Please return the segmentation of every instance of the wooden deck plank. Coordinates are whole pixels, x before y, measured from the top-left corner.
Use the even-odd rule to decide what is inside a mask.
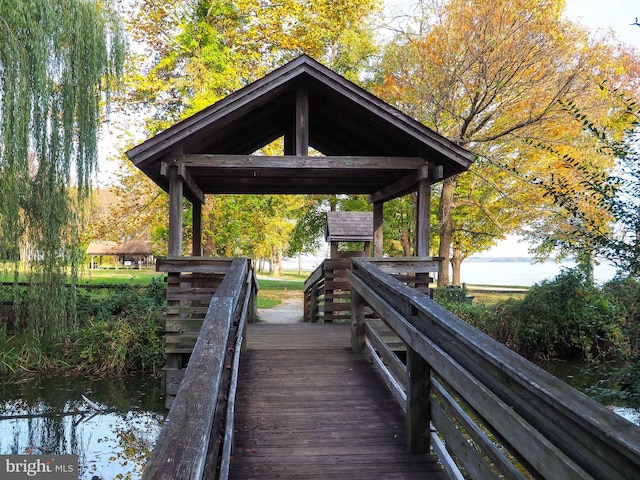
[[[248,351],[241,356],[240,378],[236,405],[235,446],[230,479],[369,479],[374,478],[443,480],[447,478],[432,455],[408,454],[406,445],[404,416],[400,408],[363,356],[350,351],[350,326],[341,324],[254,324],[248,328]]]

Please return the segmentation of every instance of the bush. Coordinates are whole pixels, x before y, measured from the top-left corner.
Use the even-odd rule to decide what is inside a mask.
[[[521,300],[511,300],[488,303],[479,302],[469,303],[464,289],[436,289],[435,299],[458,316],[520,354],[531,358],[572,357],[580,355],[588,359],[596,359],[607,353],[614,353],[622,340],[622,330],[620,324],[619,305],[604,291],[588,283],[585,276],[577,270],[566,270],[553,279],[534,285]]]
[[[163,363],[162,330],[163,287],[154,279],[149,287],[142,289],[126,286],[109,290],[108,295],[87,293],[82,300],[79,316],[80,327],[73,336],[69,354],[80,369],[101,373],[112,374],[135,370],[155,370]]]

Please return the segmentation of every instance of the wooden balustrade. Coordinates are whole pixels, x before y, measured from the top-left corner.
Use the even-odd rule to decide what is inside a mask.
[[[469,325],[421,293],[403,284],[366,259],[354,259],[349,276],[352,295],[352,346],[357,350],[368,350],[375,366],[407,413],[407,435],[410,451],[421,451],[433,447],[451,478],[489,479],[494,478],[522,479],[529,478],[568,479],[640,479],[640,435],[637,427]],[[392,333],[402,340],[405,348],[389,347],[385,340]],[[364,319],[368,310],[384,322]]]
[[[351,268],[352,258],[337,258],[335,259],[325,259],[308,278],[304,286],[304,322],[315,322],[322,321],[329,323],[336,321],[349,321],[351,317],[351,288],[346,274]],[[402,282],[425,293],[430,294],[429,284],[433,280],[432,274],[439,271],[442,259],[438,257],[398,257],[394,258],[370,258],[366,259]]]
[[[189,293],[186,297],[199,301],[211,286],[202,286],[203,280],[200,276],[210,271],[214,277],[225,273],[210,301],[181,383],[151,457],[145,466],[144,479],[165,479],[170,480],[213,478],[227,478],[233,438],[233,413],[239,356],[244,338],[244,326],[254,317],[256,285],[250,261],[246,259],[222,260],[186,258],[179,261],[161,262],[159,269],[166,269],[171,273],[188,273],[178,281]],[[183,312],[180,305],[172,305],[176,320],[186,320],[179,315],[190,316],[191,312]],[[186,298],[176,292],[176,296],[167,294],[175,301],[182,301]]]

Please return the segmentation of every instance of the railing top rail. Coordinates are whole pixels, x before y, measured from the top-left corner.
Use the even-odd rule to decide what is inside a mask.
[[[178,392],[144,473],[144,479],[198,479],[203,477],[213,422],[215,415],[228,340],[234,314],[241,292],[249,271],[249,260],[244,259],[233,259],[226,275],[212,299],[180,388]]]
[[[313,285],[324,276],[324,266],[325,260],[323,260],[309,276],[306,280],[304,284],[303,290],[305,291]]]
[[[610,411],[605,407],[548,373],[462,320],[426,296],[400,282],[366,259],[353,259],[353,274],[381,297],[417,331],[423,335],[487,387],[531,425],[564,451],[576,450],[567,454],[582,464],[591,462],[596,470],[601,467],[595,463],[609,464],[606,468],[620,469],[622,464],[631,466],[640,472],[640,445],[638,427]],[[563,445],[562,440],[568,431],[575,440],[577,445]],[[432,365],[433,369],[438,371],[439,365]],[[406,338],[411,342],[417,338]]]
[[[156,270],[160,272],[186,272],[209,273],[225,273],[230,267],[232,262],[237,259],[232,258],[212,257],[193,257],[167,256],[158,258],[156,262]]]

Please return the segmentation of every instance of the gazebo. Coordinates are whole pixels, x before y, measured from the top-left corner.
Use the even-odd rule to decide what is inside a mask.
[[[325,240],[330,244],[330,258],[334,259],[342,257],[370,256],[370,245],[373,239],[373,214],[370,212],[348,211],[332,211],[327,213],[327,220]],[[348,250],[340,250],[340,243],[364,243],[364,247],[362,251]]]
[[[95,257],[98,257],[98,265],[101,265],[103,256],[114,257],[114,261],[116,269],[121,261],[124,266],[140,267],[149,265],[153,259],[153,255],[149,242],[138,240],[132,240],[121,244],[111,241],[92,241],[88,247],[86,253],[90,258],[90,268],[96,268]],[[130,265],[126,264],[131,261]]]
[[[130,161],[170,195],[170,207],[168,252],[170,256],[182,256],[182,200],[185,196],[193,205],[193,233],[192,256],[200,256],[202,251],[201,207],[207,194],[368,194],[373,207],[373,255],[382,256],[383,206],[388,200],[417,191],[416,256],[428,256],[430,193],[432,183],[465,171],[474,159],[473,154],[453,143],[307,56],[303,55],[126,152]],[[255,152],[279,138],[284,138],[284,151],[279,156],[258,156]],[[323,156],[309,156],[310,147]]]

